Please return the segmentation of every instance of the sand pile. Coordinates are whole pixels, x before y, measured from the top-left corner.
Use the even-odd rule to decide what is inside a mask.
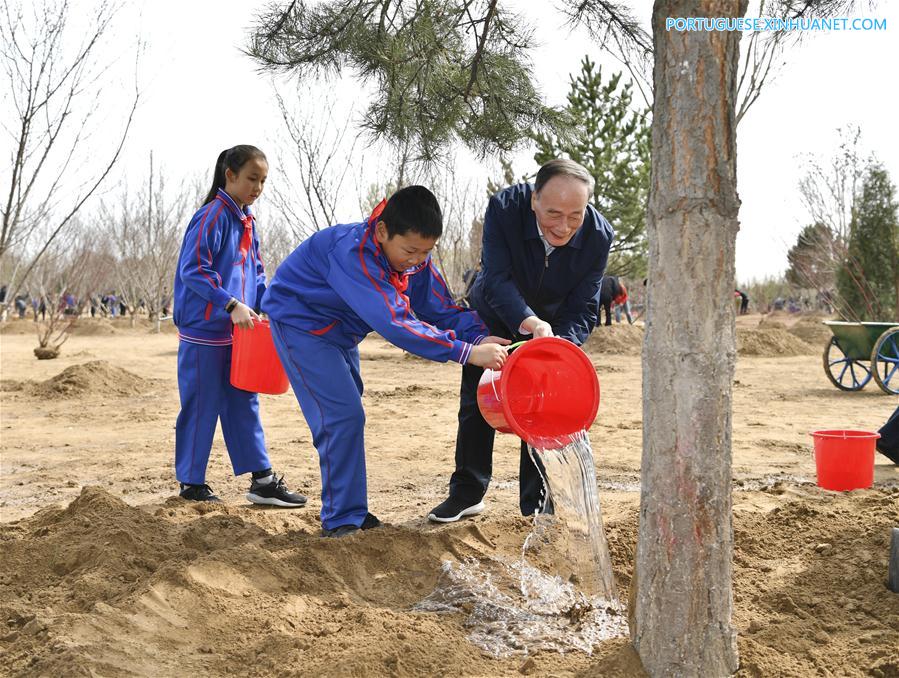
[[[528,658],[493,659],[467,641],[466,615],[417,612],[412,607],[435,589],[444,559],[515,560],[530,524],[524,519],[494,514],[442,528],[390,527],[339,540],[319,539],[314,518],[305,513],[303,529],[285,529],[280,512],[221,505],[191,505],[176,498],[148,511],[133,507],[97,488],[87,488],[65,509],[46,509],[27,519],[0,527],[0,646],[7,675],[212,675],[253,674],[349,676],[495,675],[640,675],[639,662],[625,639],[599,645],[593,656],[544,652]],[[766,495],[775,506],[770,512],[738,511],[735,516],[735,616],[743,675],[898,675],[899,657],[894,630],[899,627],[899,602],[885,587],[889,529],[896,516],[899,489],[838,493],[774,486]],[[637,506],[623,518],[608,522],[610,549],[620,588],[629,581],[636,537]]]
[[[43,398],[76,397],[90,394],[127,396],[140,394],[145,391],[147,384],[146,380],[124,369],[111,365],[106,361],[99,360],[71,366],[52,378],[32,385],[29,390],[32,395]]]
[[[804,342],[786,330],[774,328],[776,329],[741,329],[737,335],[737,346],[739,356],[779,357],[805,355],[816,353],[817,349]]]
[[[584,347],[585,351],[589,354],[641,355],[644,331],[642,326],[623,324],[600,325],[594,330]]]
[[[18,335],[35,334],[37,325],[30,319],[9,318],[4,322],[0,323],[0,334],[5,335]]]
[[[788,326],[786,322],[787,318],[782,315],[776,315],[773,313],[761,317],[758,323],[758,328],[763,329],[779,329],[786,330]]]
[[[198,672],[207,675],[241,674],[250,665],[255,675],[289,675],[400,676],[441,675],[448,669],[466,675],[512,674],[522,659],[495,660],[482,656],[466,639],[466,629],[438,614],[411,611],[411,607],[435,588],[444,558],[484,557],[491,544],[515,550],[507,540],[510,532],[517,541],[528,523],[522,519],[483,530],[472,524],[428,532],[392,527],[341,540],[323,540],[311,531],[277,534],[242,519],[229,507],[194,506],[175,498],[152,514],[129,506],[98,488],[88,488],[66,509],[47,509],[26,520],[0,528],[0,572],[0,641],[9,675],[172,675]]]
[[[813,316],[802,316],[788,331],[792,334],[806,343],[823,351],[830,339],[833,335],[831,330],[822,322],[824,318]]]
[[[896,642],[899,625],[899,596],[886,589],[890,530],[899,514],[899,490],[867,491],[837,494],[814,489],[804,501],[791,501],[766,513],[752,513],[735,518],[735,618],[742,634],[739,639],[742,675],[757,676],[782,675],[863,675],[887,677],[899,675],[899,646]],[[774,486],[772,492],[784,492],[786,488]]]
[[[108,336],[116,334],[116,331],[108,318],[79,318],[74,324],[69,333],[74,336]]]

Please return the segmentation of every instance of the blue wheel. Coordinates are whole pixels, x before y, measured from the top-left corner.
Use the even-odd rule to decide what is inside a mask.
[[[885,331],[877,341],[871,355],[871,371],[876,382],[885,393],[893,395],[899,394],[899,327]]]
[[[839,389],[846,391],[856,391],[860,390],[871,380],[872,376],[870,369],[862,361],[848,358],[840,347],[836,337],[832,337],[823,354],[823,362],[824,370],[831,382]]]

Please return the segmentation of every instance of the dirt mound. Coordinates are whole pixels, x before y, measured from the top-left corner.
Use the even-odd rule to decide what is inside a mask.
[[[761,317],[758,323],[758,328],[763,329],[787,329],[788,326],[786,322],[787,318],[783,315],[779,315],[775,316],[773,313]]]
[[[5,392],[16,392],[24,390],[27,385],[27,382],[9,379],[0,379],[0,391]]]
[[[275,534],[236,515],[240,510],[225,506],[196,508],[175,498],[153,514],[130,506],[98,488],[87,488],[65,509],[47,509],[22,522],[0,527],[2,573],[13,573],[0,579],[0,646],[9,675],[175,675],[188,670],[211,675],[231,675],[250,664],[259,675],[285,675],[284,666],[293,666],[304,675],[349,676],[414,676],[443,674],[450,665],[460,675],[513,675],[523,659],[496,660],[481,654],[468,642],[463,624],[446,616],[412,611],[411,607],[436,587],[444,558],[484,557],[495,546],[507,546],[510,533],[519,546],[529,523],[523,519],[501,520],[488,527],[471,524],[425,531],[389,526],[373,532],[337,540],[320,539],[312,520],[308,531]],[[537,657],[541,674],[552,664],[570,672],[587,664],[586,656]]]
[[[778,357],[816,354],[817,349],[804,342],[785,329],[772,329],[740,330],[737,335],[737,346],[739,355],[744,356]]]
[[[74,336],[109,336],[117,333],[109,319],[103,318],[79,318],[74,324],[69,333]]]
[[[32,320],[27,319],[23,320],[10,318],[0,324],[0,334],[7,335],[19,335],[34,334],[36,326]]]
[[[806,343],[822,351],[829,341],[832,336],[832,332],[822,321],[822,317],[803,316],[798,322],[788,329],[789,332]]]
[[[896,597],[886,587],[890,529],[895,523],[899,491],[831,493],[815,489],[798,501],[789,501],[767,513],[752,513],[735,518],[735,621],[738,627],[741,675],[756,676],[817,674],[891,676],[899,675],[899,647],[895,643],[899,612]]]
[[[614,324],[609,326],[601,325],[597,326],[584,346],[585,351],[589,354],[641,355],[644,332],[642,325]]]
[[[79,396],[89,394],[126,396],[139,394],[145,391],[147,384],[146,380],[124,369],[111,365],[107,361],[98,360],[71,366],[57,375],[45,381],[31,385],[30,393],[38,397],[52,399],[62,397]]]
[[[160,334],[178,334],[179,331],[177,326],[175,326],[173,322],[169,320],[160,322]],[[148,330],[149,333],[156,333],[155,323],[151,323],[150,327]]]
[[[577,652],[494,659],[468,642],[467,615],[423,613],[412,608],[438,585],[443,560],[517,559],[531,523],[523,518],[487,514],[466,522],[438,528],[389,526],[338,540],[320,539],[314,515],[301,513],[290,530],[279,512],[224,505],[194,505],[175,498],[150,511],[132,507],[101,489],[88,487],[65,509],[51,508],[0,529],[0,645],[7,675],[231,675],[252,664],[257,674],[302,675],[344,676],[497,675],[641,675],[639,661],[625,638],[603,642],[591,657]],[[890,535],[899,489],[835,493],[816,489],[772,488],[766,495],[775,506],[769,511],[735,512],[734,597],[742,675],[894,675],[899,662],[895,639],[899,610],[884,586]],[[623,594],[633,567],[638,507],[607,525],[613,564]]]

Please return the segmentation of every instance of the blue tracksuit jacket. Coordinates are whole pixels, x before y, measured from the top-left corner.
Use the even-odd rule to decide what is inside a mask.
[[[279,267],[263,299],[262,308],[273,320],[322,338],[347,349],[354,347],[373,330],[398,347],[425,358],[441,362],[453,360],[465,365],[473,346],[488,334],[486,327],[475,312],[455,304],[443,279],[429,257],[417,267],[400,274],[393,271],[374,237],[375,218],[365,222],[332,226],[312,235],[287,257]]]
[[[597,324],[599,291],[614,233],[608,221],[591,205],[587,206],[583,225],[568,243],[546,255],[530,200],[534,188],[529,184],[520,184],[500,191],[490,199],[484,221],[481,269],[470,293],[471,305],[491,328],[505,326],[510,337],[515,335],[525,317],[534,315],[551,324],[555,335],[582,346]]]
[[[244,212],[224,190],[220,189],[215,199],[198,210],[191,220],[183,241],[174,283],[174,320],[182,340],[209,345],[231,344],[232,326],[230,315],[223,309],[232,296],[238,299],[251,308],[257,309],[265,289],[266,280],[263,263],[259,254],[259,244],[255,229],[255,218],[247,207]]]
[[[262,307],[271,318],[273,340],[309,427],[319,456],[322,481],[322,524],[325,529],[364,523],[368,510],[364,439],[365,416],[361,399],[363,389],[357,344],[373,329],[393,344],[423,357],[438,361],[455,360],[465,365],[474,344],[482,340],[488,331],[476,313],[455,305],[444,281],[429,258],[420,265],[401,274],[393,271],[373,235],[380,207],[367,222],[333,226],[310,236],[280,265],[264,297]]]
[[[174,283],[174,320],[179,329],[178,379],[181,408],[176,423],[176,442],[175,459],[177,479],[182,483],[205,484],[206,469],[215,431],[219,419],[235,475],[270,468],[259,412],[258,395],[235,388],[229,382],[233,322],[223,308],[232,296],[255,309],[265,290],[265,275],[252,215],[247,208],[243,212],[228,194],[220,188],[215,199],[198,210],[191,220],[183,241]]]

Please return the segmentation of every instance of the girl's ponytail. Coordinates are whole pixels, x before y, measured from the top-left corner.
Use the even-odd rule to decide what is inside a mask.
[[[226,149],[220,153],[215,165],[212,186],[209,192],[205,198],[202,204],[205,205],[211,202],[215,199],[219,188],[224,188],[225,184],[226,155],[230,149]]]

